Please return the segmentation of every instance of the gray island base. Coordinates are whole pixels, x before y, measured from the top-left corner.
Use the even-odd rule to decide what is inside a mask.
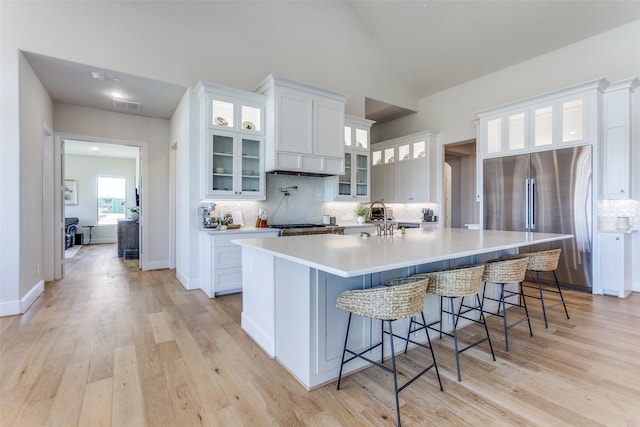
[[[504,255],[517,253],[520,248],[535,244],[549,243],[572,238],[571,235],[544,233],[454,229],[445,228],[440,230],[410,229],[403,235],[361,237],[357,235],[320,235],[234,240],[242,249],[243,301],[242,328],[269,356],[276,359],[309,391],[338,378],[348,314],[336,308],[335,304],[339,294],[345,290],[370,288],[383,284],[386,280],[463,265],[478,264]],[[351,348],[365,348],[380,339],[380,322],[355,316],[352,321],[349,343]],[[439,297],[427,294],[425,298],[425,314],[428,322],[439,319]],[[406,320],[394,322],[394,331],[401,335],[406,334],[410,321]],[[352,372],[368,365],[363,361],[355,360],[344,367],[346,372]],[[427,340],[422,330],[413,338],[417,341]],[[373,359],[380,358],[379,348],[370,355]],[[442,326],[451,328],[450,319]],[[397,348],[405,348],[398,343]]]

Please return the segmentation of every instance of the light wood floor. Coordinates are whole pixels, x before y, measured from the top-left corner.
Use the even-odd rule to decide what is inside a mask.
[[[342,389],[336,392],[334,383],[308,393],[276,362],[269,359],[240,328],[241,296],[235,295],[211,300],[199,291],[184,291],[172,270],[139,272],[134,261],[119,260],[114,245],[84,246],[68,264],[66,279],[47,285],[44,293],[24,315],[0,318],[0,426],[202,426],[394,426],[395,407],[389,374],[372,367],[347,378]],[[510,353],[505,353],[500,318],[489,319],[498,361],[492,362],[484,345],[462,354],[462,383],[456,382],[455,365],[450,338],[438,339],[434,345],[445,391],[439,392],[432,371],[401,393],[402,417],[405,426],[483,425],[488,426],[538,425],[543,426],[640,426],[640,295],[634,294],[625,300],[566,291],[571,318],[567,320],[558,306],[551,311],[549,330],[544,329],[539,308],[532,310],[534,337],[530,338],[523,324],[510,331]],[[420,350],[412,350],[400,366],[404,373],[412,373],[426,358]],[[467,339],[481,331],[474,325],[463,330]]]

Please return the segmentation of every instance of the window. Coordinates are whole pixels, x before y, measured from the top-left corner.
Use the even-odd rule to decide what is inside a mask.
[[[116,225],[118,219],[125,219],[127,211],[126,201],[125,178],[110,177],[98,176],[97,181],[97,222],[98,226],[103,225]]]

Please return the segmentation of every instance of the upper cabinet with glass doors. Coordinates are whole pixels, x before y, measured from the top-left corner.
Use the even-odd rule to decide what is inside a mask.
[[[265,96],[208,83],[200,82],[196,89],[201,99],[201,107],[204,125],[202,129],[204,140],[202,151],[202,197],[221,199],[243,199],[264,200],[266,196],[265,184],[264,153]]]
[[[370,202],[371,187],[369,161],[370,133],[370,128],[375,122],[370,120],[349,116],[345,116],[344,138],[345,162],[345,173],[337,177],[337,181],[333,185],[327,181],[328,185],[332,188],[328,188],[327,200],[333,200]]]
[[[437,132],[425,131],[375,144],[371,152],[372,200],[381,200],[388,203],[416,203],[431,202],[437,192],[431,188],[436,182],[433,152],[437,139]]]
[[[480,158],[497,157],[527,152],[552,149],[575,145],[589,144],[596,140],[597,124],[596,111],[599,97],[604,84],[602,79],[551,94],[541,96],[479,113],[480,125],[478,150]]]

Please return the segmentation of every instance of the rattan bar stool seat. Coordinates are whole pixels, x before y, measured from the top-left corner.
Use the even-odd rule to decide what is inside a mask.
[[[503,318],[503,323],[505,339],[505,350],[509,352],[508,330],[525,321],[528,323],[530,335],[533,336],[528,310],[524,293],[522,288],[522,284],[524,280],[529,262],[529,257],[515,258],[491,261],[485,264],[483,279],[485,283],[482,300],[483,313],[489,313],[485,306],[485,299],[498,302],[498,310],[494,313],[490,313]],[[525,313],[524,317],[509,325],[507,318],[507,305],[511,307],[520,307],[524,308]],[[500,298],[487,297],[486,293],[486,287],[487,283],[493,283],[499,286],[500,290]],[[513,291],[505,289],[505,284],[518,283],[518,291]],[[520,299],[517,303],[510,302],[508,299],[517,295]],[[502,314],[499,313],[502,307]]]
[[[561,249],[547,250],[520,254],[521,257],[527,257],[529,261],[527,270],[535,272],[537,281],[537,287],[525,284],[521,285],[525,288],[532,288],[538,290],[540,296],[527,295],[527,297],[539,299],[541,303],[545,327],[548,328],[547,310],[556,306],[562,305],[567,319],[569,319],[569,314],[557,277],[556,271],[561,253]],[[540,277],[540,272],[552,272],[556,289],[551,289],[547,287],[543,287]],[[552,303],[546,303],[544,297],[544,293],[559,295],[559,301]]]
[[[428,334],[427,336],[428,345],[394,334],[392,327],[393,321],[421,315],[424,323],[423,309],[426,291],[428,284],[428,279],[423,278],[418,280],[406,280],[400,279],[392,283],[393,285],[369,289],[344,291],[338,296],[336,307],[349,313],[342,358],[337,386],[340,389],[343,368],[346,363],[358,358],[362,359],[393,374],[397,419],[397,425],[401,427],[400,407],[398,393],[434,367],[441,392],[443,389],[435,357]],[[399,387],[398,385],[394,338],[405,340],[407,347],[409,342],[423,348],[429,349],[433,362],[419,373]],[[347,348],[351,319],[353,314],[361,316],[381,320],[381,341],[369,348],[356,350]],[[384,349],[383,345],[385,333],[389,337],[391,352],[391,367],[384,366]],[[371,359],[367,354],[378,347],[382,348],[380,361]],[[388,331],[384,327],[384,322],[388,323]]]
[[[459,354],[488,340],[493,361],[496,360],[488,330],[482,309],[482,303],[479,296],[485,265],[478,266],[465,266],[434,272],[416,274],[410,278],[425,278],[429,280],[427,293],[440,296],[440,319],[429,324],[421,323],[413,317],[410,323],[409,334],[425,329],[438,332],[440,336],[445,335],[453,338],[455,351],[458,381],[461,381]],[[458,322],[461,318],[483,325],[486,333],[485,337],[460,349],[458,344],[457,329]],[[447,314],[453,317],[453,327],[451,332],[443,331],[443,314]],[[478,306],[465,305],[465,297],[474,297]],[[449,308],[445,309],[443,305],[443,298],[448,298]],[[478,318],[466,316],[471,312],[478,313]],[[457,310],[453,301],[460,298]]]

